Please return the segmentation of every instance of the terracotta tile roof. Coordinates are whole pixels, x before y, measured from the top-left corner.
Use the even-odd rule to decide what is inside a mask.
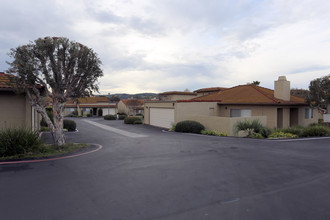
[[[161,93],[158,95],[197,95],[196,93],[192,92],[177,91],[169,91],[167,92]]]
[[[223,91],[191,99],[190,102],[209,101],[217,101],[221,104],[305,104],[305,99],[291,95],[290,101],[285,101],[274,97],[274,90],[269,89],[258,86],[253,85],[242,85],[230,88]]]
[[[12,77],[14,76],[10,74],[6,74],[2,72],[0,72],[0,88],[12,88],[12,86],[10,86],[10,77]]]
[[[208,88],[204,88],[193,91],[196,93],[211,92],[217,92],[222,91],[228,88],[220,87],[212,87]]]

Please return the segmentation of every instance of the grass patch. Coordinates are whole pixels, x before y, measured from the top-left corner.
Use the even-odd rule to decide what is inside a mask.
[[[65,145],[61,146],[60,150],[55,147],[54,145],[50,145],[42,144],[39,148],[37,152],[28,152],[23,154],[19,154],[11,156],[4,157],[0,157],[0,160],[12,160],[33,159],[37,159],[51,157],[58,156],[74,152],[90,146],[90,145],[83,143],[76,144],[74,143],[66,143]]]

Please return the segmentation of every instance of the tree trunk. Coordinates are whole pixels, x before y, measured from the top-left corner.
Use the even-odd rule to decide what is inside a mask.
[[[52,134],[54,141],[54,145],[60,148],[60,146],[64,145],[65,143],[65,138],[63,130],[63,118],[62,114],[64,106],[64,103],[61,103],[54,99],[53,100],[53,110],[54,124],[53,129],[51,129]]]

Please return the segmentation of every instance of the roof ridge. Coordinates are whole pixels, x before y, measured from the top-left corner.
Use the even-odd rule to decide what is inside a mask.
[[[258,87],[262,88],[267,89],[267,88],[262,87],[249,84],[249,85],[246,86],[250,86],[260,93],[267,98],[271,100],[275,103],[279,103],[278,99],[271,97],[269,97],[269,95],[264,93],[264,92],[259,89]]]

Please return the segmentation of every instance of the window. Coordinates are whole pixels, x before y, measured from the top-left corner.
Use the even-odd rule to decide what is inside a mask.
[[[90,108],[83,108],[83,112],[89,112],[90,110]]]
[[[305,108],[305,119],[309,119],[313,118],[313,109],[311,108]]]
[[[231,109],[230,112],[230,117],[251,117],[251,110],[249,109]]]

